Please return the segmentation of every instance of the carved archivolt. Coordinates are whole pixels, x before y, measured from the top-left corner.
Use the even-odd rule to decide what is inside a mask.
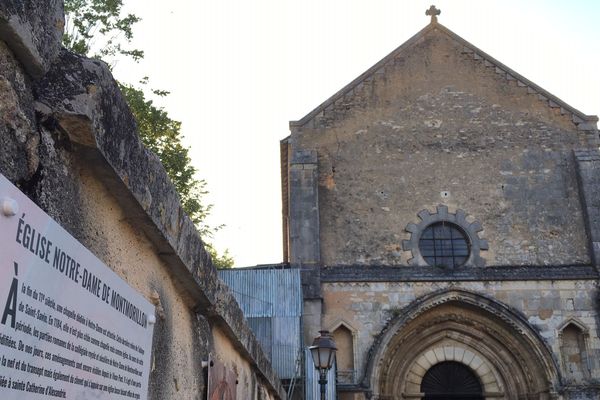
[[[377,338],[369,355],[368,367],[362,385],[371,388],[374,398],[419,398],[421,381],[428,368],[442,361],[456,361],[467,365],[479,378],[485,390],[486,398],[506,398],[550,399],[557,398],[556,389],[559,383],[558,369],[549,348],[525,318],[504,305],[483,295],[461,290],[446,290],[430,294],[417,300],[401,312]]]

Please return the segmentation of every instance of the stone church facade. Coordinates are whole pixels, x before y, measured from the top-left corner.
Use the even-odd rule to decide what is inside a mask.
[[[600,262],[600,159],[597,117],[586,115],[539,87],[440,24],[432,6],[430,24],[302,119],[290,123],[291,135],[281,142],[285,261],[302,270],[304,301],[304,340],[308,344],[321,328],[332,332],[337,344],[338,396],[339,400],[444,398],[479,399],[600,399],[600,352],[598,304],[598,266]]]

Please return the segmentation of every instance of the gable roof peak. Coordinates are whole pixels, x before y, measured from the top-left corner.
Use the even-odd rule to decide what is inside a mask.
[[[578,130],[590,132],[597,136],[599,118],[595,115],[587,115],[542,88],[481,50],[452,31],[437,21],[437,17],[442,12],[433,5],[424,13],[431,18],[431,22],[412,37],[321,104],[299,120],[289,122],[290,128],[303,126],[320,114],[333,109],[338,105],[343,109],[347,106],[342,104],[345,96],[352,96],[353,91],[361,85],[372,83],[375,74],[385,70],[385,66],[393,62],[395,57],[411,48],[430,32],[434,32],[444,34],[463,46],[462,52],[471,55],[474,61],[481,62],[487,67],[493,68],[497,74],[504,76],[507,81],[516,81],[518,86],[527,88],[528,94],[537,95],[539,100],[545,102],[550,108],[559,108],[562,115],[568,115]]]

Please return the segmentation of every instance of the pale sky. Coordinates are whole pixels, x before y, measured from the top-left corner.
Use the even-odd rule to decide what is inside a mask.
[[[288,122],[301,118],[429,23],[425,13],[433,0],[211,0],[125,0],[126,9],[144,19],[136,27],[134,45],[145,51],[145,59],[138,64],[119,60],[114,71],[116,79],[132,83],[147,75],[153,88],[169,90],[171,95],[158,101],[174,119],[182,121],[182,130],[199,178],[208,180],[208,202],[214,204],[210,223],[227,225],[213,240],[218,250],[228,248],[239,267],[282,262],[280,169],[279,165],[279,141],[289,135]],[[433,3],[442,11],[439,22],[501,62],[584,113],[600,115],[600,1],[512,0],[495,1],[439,0]]]

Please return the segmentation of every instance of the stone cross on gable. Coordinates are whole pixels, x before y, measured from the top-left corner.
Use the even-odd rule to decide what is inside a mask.
[[[428,16],[431,16],[431,22],[437,22],[437,16],[441,14],[441,10],[437,9],[434,5],[429,6],[431,7],[424,13]]]

